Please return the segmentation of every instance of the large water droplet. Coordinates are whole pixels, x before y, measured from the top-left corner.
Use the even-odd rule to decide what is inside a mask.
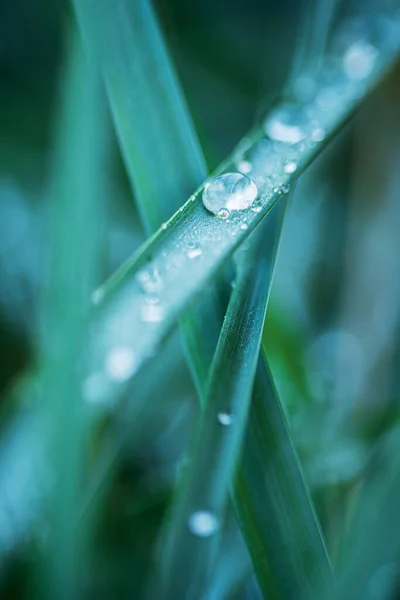
[[[257,197],[257,187],[251,179],[245,175],[238,173],[227,173],[213,178],[206,183],[203,193],[203,204],[211,213],[218,214],[223,208],[232,211],[248,209]]]
[[[357,80],[361,80],[369,76],[373,71],[378,54],[377,49],[366,41],[360,40],[351,45],[346,52],[343,59],[343,67],[346,74],[349,79]]]
[[[287,103],[275,109],[267,118],[265,125],[265,131],[270,139],[284,143],[294,144],[298,143],[308,136],[309,124],[301,107],[295,104]]]
[[[130,347],[126,347],[120,346],[121,347],[116,347],[110,350],[106,358],[105,367],[107,373],[111,379],[121,382],[130,378],[133,374],[136,368],[136,362],[133,351]]]
[[[188,521],[188,525],[190,532],[199,537],[208,537],[212,535],[217,531],[219,527],[219,523],[218,519],[215,514],[210,511],[206,510],[201,510],[195,512],[191,514]]]

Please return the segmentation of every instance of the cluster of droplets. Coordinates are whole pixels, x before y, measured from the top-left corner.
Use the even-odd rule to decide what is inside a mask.
[[[361,94],[376,70],[380,52],[366,24],[357,20],[355,25],[342,29],[333,52],[323,63],[316,82],[308,81],[307,76],[300,77],[298,84],[293,86],[293,96],[275,107],[269,114],[264,123],[265,137],[254,143],[248,138],[244,138],[235,152],[234,164],[237,171],[223,174],[208,181],[203,191],[203,204],[208,210],[222,219],[231,220],[233,212],[251,210],[258,213],[273,196],[287,193],[290,181],[299,170],[302,162],[336,125]],[[400,28],[400,16],[397,20],[397,33]]]
[[[142,296],[141,317],[142,321],[150,323],[158,323],[164,319],[164,310],[160,302],[160,298],[159,294],[163,286],[163,281],[158,269],[153,266],[138,272],[136,277],[142,289],[143,294]]]

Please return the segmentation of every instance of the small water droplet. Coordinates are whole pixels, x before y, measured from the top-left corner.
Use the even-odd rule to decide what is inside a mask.
[[[153,293],[147,293],[143,298],[145,303],[148,304],[152,305],[159,304],[160,300],[159,296],[157,294]]]
[[[237,163],[238,172],[239,171],[244,174],[249,174],[252,169],[252,165],[250,161],[242,160]]]
[[[257,213],[261,212],[262,208],[262,207],[261,203],[257,202],[252,207],[252,211]]]
[[[202,255],[202,249],[199,247],[195,247],[191,249],[188,249],[187,253],[186,253],[188,258],[192,260]]]
[[[229,210],[225,208],[221,208],[218,212],[217,214],[219,218],[224,219],[222,220],[226,220],[228,219],[230,215],[230,211]]]
[[[312,137],[313,141],[318,142],[322,141],[325,138],[326,134],[323,128],[320,128],[318,127],[314,129],[312,133]]]
[[[162,307],[158,304],[151,304],[146,303],[142,308],[141,313],[141,317],[142,321],[147,322],[155,323],[160,322],[164,319],[164,311]]]
[[[210,511],[206,510],[199,510],[190,515],[188,522],[188,526],[191,533],[199,537],[208,537],[216,533],[219,528],[219,523],[218,519],[215,514]]]
[[[163,222],[165,223],[162,223],[161,228],[162,230],[166,230],[167,228],[167,223]]]
[[[349,79],[357,80],[361,80],[369,76],[372,72],[374,68],[378,54],[377,49],[365,40],[360,40],[350,46],[345,53],[343,60],[343,67],[346,74]]]
[[[132,376],[136,368],[136,362],[133,351],[130,347],[119,346],[110,350],[106,358],[105,365],[105,369],[109,377],[114,380],[120,382],[127,380]]]
[[[206,209],[218,215],[221,209],[225,208],[231,211],[248,209],[257,197],[257,187],[253,181],[245,175],[238,173],[227,173],[220,176],[214,177],[206,183],[203,193],[203,203]]]
[[[289,160],[287,162],[286,160],[284,167],[284,171],[289,174],[293,173],[296,171],[297,167],[297,163],[293,161]]]
[[[162,287],[162,279],[157,267],[153,266],[147,270],[139,271],[136,276],[139,281],[142,288],[144,292],[149,293],[155,292]]]
[[[309,124],[301,107],[295,104],[287,103],[275,109],[268,117],[265,123],[265,130],[269,138],[276,141],[284,143],[294,144],[298,143],[307,137]]]
[[[231,414],[224,412],[220,412],[217,417],[218,421],[221,425],[227,426],[231,425],[233,421],[233,417]]]
[[[240,226],[241,231],[242,230],[246,230],[248,229],[248,225],[246,223],[242,223]]]

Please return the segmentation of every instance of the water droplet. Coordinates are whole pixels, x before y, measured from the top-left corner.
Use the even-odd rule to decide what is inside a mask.
[[[257,187],[253,181],[245,175],[238,173],[227,173],[209,180],[206,184],[203,193],[203,203],[207,210],[219,215],[219,211],[224,208],[230,211],[241,210],[249,208],[256,198],[258,193]]]
[[[262,208],[262,207],[261,203],[255,203],[252,207],[252,211],[257,213],[261,212]]]
[[[252,169],[252,165],[250,161],[242,160],[237,163],[238,172],[239,171],[244,174],[249,174]]]
[[[248,229],[248,225],[246,223],[242,223],[240,226],[241,231],[242,230],[246,230]]]
[[[116,381],[122,382],[130,378],[136,370],[136,362],[133,351],[130,347],[119,346],[112,349],[107,355],[105,363],[105,370],[110,378]]]
[[[231,425],[233,421],[233,417],[231,414],[223,412],[219,412],[217,417],[218,421],[221,425],[227,426]]]
[[[343,59],[343,67],[346,74],[349,79],[357,80],[361,80],[369,76],[373,71],[378,54],[377,49],[373,46],[364,40],[360,40],[351,45],[346,52]]]
[[[155,303],[146,303],[142,308],[141,313],[141,317],[142,321],[155,323],[160,322],[164,319],[164,310],[159,304]]]
[[[151,293],[157,291],[162,285],[162,279],[157,267],[153,266],[147,270],[139,271],[136,276],[139,281],[144,292]]]
[[[288,103],[281,106],[274,110],[268,117],[265,124],[265,130],[269,138],[278,142],[294,144],[298,143],[307,137],[309,124],[301,107],[295,104]]]
[[[154,293],[147,293],[143,298],[146,304],[154,305],[155,304],[159,304],[160,300],[158,295]]]
[[[193,259],[197,258],[202,255],[202,249],[198,247],[196,248],[194,248],[187,251],[187,257],[192,260]]]
[[[190,515],[188,522],[188,526],[191,533],[199,537],[208,537],[214,534],[219,528],[219,523],[218,519],[215,514],[210,511],[206,510],[197,511]]]
[[[224,220],[228,219],[230,215],[230,211],[229,210],[225,208],[221,208],[218,212],[218,217]]]
[[[289,174],[293,173],[296,171],[297,167],[297,163],[293,161],[289,160],[285,163],[284,167],[284,171]]]
[[[318,142],[322,141],[325,137],[326,134],[324,130],[325,129],[319,128],[318,127],[313,130],[311,138],[312,136],[313,141]]]
[[[167,223],[163,222],[165,223],[162,223],[161,228],[162,230],[166,230],[167,228]]]

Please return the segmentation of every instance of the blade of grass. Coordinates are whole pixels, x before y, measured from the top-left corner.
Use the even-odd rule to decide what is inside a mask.
[[[326,590],[321,595],[321,589],[314,592],[324,598],[331,600],[361,600],[365,598],[395,598],[398,581],[398,559],[400,548],[400,523],[398,515],[398,506],[400,490],[400,479],[397,455],[398,456],[400,442],[399,427],[397,426],[380,446],[371,461],[370,469],[356,500],[355,513],[346,541],[346,546],[341,558],[338,576],[338,584],[335,590]]]
[[[43,429],[48,447],[49,471],[54,482],[49,497],[50,526],[45,550],[40,597],[61,598],[78,598],[80,557],[83,541],[77,530],[85,449],[86,429],[86,413],[81,394],[81,386],[83,369],[82,350],[85,346],[90,308],[88,296],[96,280],[99,225],[101,221],[103,184],[102,178],[104,154],[107,145],[105,108],[101,93],[100,80],[92,65],[87,64],[79,36],[73,31],[69,39],[67,63],[61,89],[61,106],[57,124],[55,155],[50,194],[51,230],[52,243],[50,282],[45,294],[43,322],[44,400],[43,411]]]
[[[113,0],[73,0],[79,24],[88,47],[98,57],[101,64],[116,128],[125,161],[144,229],[149,236],[182,205],[187,197],[207,176],[207,168],[194,126],[153,10],[148,0],[120,1],[116,10]],[[183,315],[181,322],[184,345],[189,358],[188,364],[200,397],[207,377],[209,365],[201,357],[213,355],[219,334],[201,335],[203,324],[207,320],[211,332],[218,332],[221,325],[221,312],[217,289],[210,288],[203,293],[201,306]]]
[[[271,377],[261,357],[258,365],[247,429],[241,459],[234,483],[234,501],[236,510],[252,559],[258,581],[264,598],[290,599],[311,598],[317,582],[328,582],[326,586],[331,587],[332,578],[328,556],[310,495],[302,474],[301,469]],[[248,498],[242,495],[247,492]]]
[[[250,247],[243,256],[237,283],[231,297],[211,369],[204,410],[200,418],[186,474],[171,510],[163,546],[164,579],[163,588],[158,597],[169,598],[199,598],[206,592],[209,574],[218,548],[218,531],[222,524],[229,493],[229,488],[244,434],[261,339],[274,262],[273,257],[276,242],[275,231],[280,232],[280,226],[275,227],[275,220],[282,217],[283,203],[251,241]]]
[[[361,80],[349,79],[344,76],[341,66],[331,67],[339,62],[337,57],[328,57],[322,67],[318,95],[305,105],[301,104],[297,107],[306,121],[301,123],[310,132],[300,146],[296,172],[287,174],[283,166],[294,157],[292,144],[280,144],[273,147],[270,159],[277,162],[274,185],[268,192],[261,191],[256,210],[249,209],[235,218],[222,220],[207,212],[201,202],[202,186],[186,203],[119,271],[116,275],[96,292],[94,299],[98,305],[98,315],[93,337],[92,368],[101,370],[111,348],[128,348],[132,359],[124,380],[115,382],[116,387],[123,387],[160,342],[189,303],[213,278],[225,262],[281,197],[287,186],[311,163],[327,142],[348,119],[367,93],[373,89],[392,65],[397,55],[392,42],[387,44],[383,40],[370,75]],[[145,288],[149,279],[157,295],[158,307],[151,319],[143,308],[146,298]],[[236,170],[237,157],[243,157],[243,143],[216,172]],[[335,109],[325,110],[318,99],[326,94],[339,93]],[[253,149],[263,137],[263,129],[259,126],[254,129],[246,140],[247,147]],[[187,250],[192,243],[197,243],[201,252],[197,260],[191,260]],[[258,181],[268,184],[269,180],[260,173]],[[239,227],[244,220],[247,229]]]

